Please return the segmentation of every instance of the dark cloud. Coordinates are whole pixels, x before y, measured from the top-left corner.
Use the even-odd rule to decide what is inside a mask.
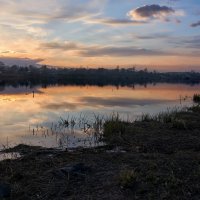
[[[141,40],[145,39],[143,40],[148,39],[146,40],[151,39],[149,40],[154,39],[165,39],[169,38],[169,34],[163,33],[154,33],[156,34],[142,35],[137,35],[133,37],[137,39],[143,39]]]
[[[151,18],[159,19],[175,13],[175,10],[171,8],[166,6],[162,6],[154,4],[152,5],[146,5],[138,8],[129,12],[128,15],[133,19],[153,19]],[[166,18],[165,18],[164,19],[168,21],[170,20]]]
[[[9,66],[14,65],[26,66],[31,65],[36,65],[40,63],[40,62],[44,60],[42,59],[37,59],[23,58],[7,57],[0,57],[0,61],[4,63],[4,64]]]
[[[200,26],[200,21],[199,21],[195,23],[193,23],[189,26],[194,27]]]
[[[66,50],[70,50],[79,48],[77,44],[73,42],[62,42],[64,43],[56,42],[49,42],[45,43],[42,43],[40,46],[40,48],[49,49],[57,49]]]
[[[120,19],[104,18],[106,19],[98,18],[93,18],[95,19],[90,19],[89,21],[90,23],[94,23],[108,25],[114,26],[117,25],[137,25],[144,24],[148,23],[146,21],[142,21],[126,19]]]
[[[130,18],[131,19],[120,19],[104,18],[106,19],[98,18],[92,18],[88,19],[88,22],[91,23],[96,23],[114,26],[117,25],[135,25],[146,24],[150,21],[147,21],[147,19],[161,19],[162,17],[162,20],[168,22],[172,20],[167,17],[175,13],[175,10],[169,7],[165,6],[155,5],[156,4],[152,5],[146,5],[142,7],[140,7],[134,10],[129,11],[127,14]],[[174,22],[179,23],[181,23],[182,22],[178,19],[174,19]]]
[[[173,9],[166,6],[152,5],[147,5],[143,7],[141,7],[135,10],[135,13],[140,16],[143,17],[153,17],[155,15],[159,15],[165,13],[163,14],[168,14],[176,12]]]
[[[134,47],[121,47],[109,46],[111,47],[107,47],[89,48],[85,50],[81,50],[77,53],[81,56],[88,57],[95,57],[108,56],[119,57],[121,56],[126,57],[133,56],[153,56],[166,55],[170,55],[169,53],[155,50],[146,49],[142,49]]]

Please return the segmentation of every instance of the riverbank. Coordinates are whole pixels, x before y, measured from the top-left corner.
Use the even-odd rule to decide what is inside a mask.
[[[69,150],[61,151],[53,149],[47,149],[40,147],[33,147],[22,145],[6,150],[6,152],[18,152],[23,156],[15,160],[5,160],[0,162],[0,182],[4,187],[4,193],[6,186],[8,199],[22,200],[33,199],[55,200],[68,199],[182,199],[200,199],[200,106],[196,106],[180,111],[176,111],[160,114],[156,116],[143,115],[141,119],[133,123],[121,121],[119,117],[115,116],[104,124],[104,139],[107,144],[106,146],[89,149],[80,148],[75,150]]]

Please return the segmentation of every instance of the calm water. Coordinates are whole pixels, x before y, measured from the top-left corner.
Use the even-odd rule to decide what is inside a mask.
[[[44,88],[40,87],[32,88],[21,87],[17,88],[10,87],[0,88],[0,149],[3,145],[8,146],[17,145],[15,144],[24,143],[32,145],[40,145],[48,147],[72,147],[84,145],[89,146],[95,145],[95,132],[101,133],[101,120],[103,115],[105,117],[110,115],[114,112],[118,112],[123,119],[134,119],[140,116],[144,113],[154,114],[163,111],[169,108],[186,106],[192,104],[190,97],[180,103],[180,96],[185,97],[185,96],[192,97],[194,93],[199,93],[200,89],[200,85],[193,86],[177,84],[158,84],[156,85],[149,85],[145,88],[144,86],[135,86],[134,88],[126,87],[121,87],[117,88],[112,86],[102,87],[90,86],[86,87],[74,86],[55,86]],[[95,125],[94,121],[95,117],[99,119],[99,123]]]

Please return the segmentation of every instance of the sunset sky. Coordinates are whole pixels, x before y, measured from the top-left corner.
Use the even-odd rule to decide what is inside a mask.
[[[87,66],[91,67],[102,66],[131,65],[142,65],[161,70],[185,70],[189,69],[200,70],[200,1],[198,0],[39,0],[0,0],[0,60],[8,64],[46,64],[54,66]]]

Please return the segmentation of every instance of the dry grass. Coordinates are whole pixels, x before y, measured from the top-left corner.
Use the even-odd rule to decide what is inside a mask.
[[[21,145],[12,149],[7,150],[7,152],[17,151],[24,155],[22,158],[15,160],[5,160],[0,163],[0,176],[2,181],[11,185],[12,191],[10,199],[15,200],[51,200],[74,199],[114,199],[118,200],[125,199],[156,199],[191,200],[200,199],[200,187],[199,183],[200,177],[200,123],[200,109],[197,107],[193,107],[187,110],[179,111],[156,117],[151,117],[150,120],[136,121],[133,123],[124,122],[117,116],[104,124],[105,138],[108,144],[107,146],[88,149],[78,149],[74,152],[60,151],[53,149],[46,149],[38,147],[32,147]],[[71,170],[75,166],[83,166],[82,170],[75,171]],[[125,151],[110,151],[117,146]]]

